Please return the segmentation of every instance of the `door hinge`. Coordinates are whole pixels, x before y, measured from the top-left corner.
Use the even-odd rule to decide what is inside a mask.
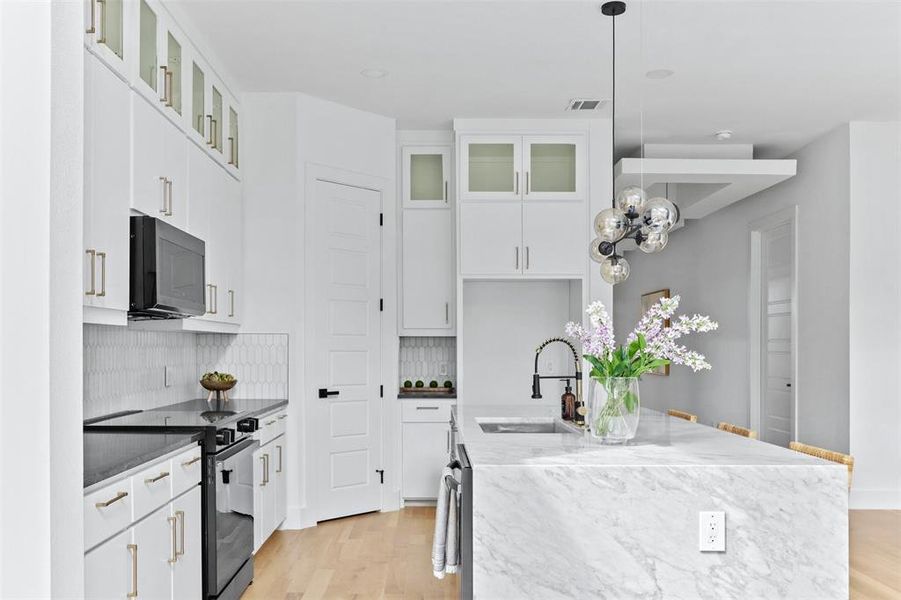
[[[380,312],[383,311],[384,311],[384,302],[383,298],[380,298]]]
[[[382,226],[383,226],[383,213],[380,213],[379,216],[379,225]]]
[[[384,390],[384,386],[382,385],[380,385],[380,398],[383,397]]]
[[[380,484],[384,484],[384,470],[382,469],[377,469],[376,471],[380,476]]]

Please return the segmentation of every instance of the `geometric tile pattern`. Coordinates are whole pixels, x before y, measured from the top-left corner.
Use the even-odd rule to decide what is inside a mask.
[[[288,399],[288,334],[244,334],[232,335],[210,334],[196,334],[196,354],[198,373],[216,371],[232,373],[238,380],[238,385],[229,392],[229,396],[238,399]]]
[[[208,371],[230,372],[238,378],[238,384],[230,393],[231,397],[248,399],[252,398],[287,399],[288,381],[288,336],[284,334],[198,334],[186,332],[154,332],[114,326],[83,325],[84,372],[83,377],[84,419],[125,410],[154,408],[196,398],[205,398],[207,393],[199,384],[200,375]],[[165,373],[168,366],[169,386],[165,386]]]
[[[446,380],[451,380],[456,386],[456,337],[400,337],[400,362],[399,366],[400,386],[406,380],[423,380],[427,385],[430,380],[437,380],[440,386]]]

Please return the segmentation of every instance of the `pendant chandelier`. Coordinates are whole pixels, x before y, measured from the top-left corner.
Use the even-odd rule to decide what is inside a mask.
[[[656,253],[662,251],[668,242],[668,233],[680,218],[679,208],[666,197],[655,197],[648,199],[645,190],[639,186],[630,185],[613,194],[613,206],[600,211],[594,219],[594,229],[598,237],[592,241],[589,251],[591,259],[599,263],[602,279],[611,284],[617,284],[626,280],[630,273],[629,263],[617,250],[617,244],[630,239],[645,253]],[[602,4],[601,13],[612,18],[612,64],[611,143],[612,186],[615,191],[615,134],[616,46],[615,27],[616,17],[623,14],[626,9],[625,2],[613,1]]]

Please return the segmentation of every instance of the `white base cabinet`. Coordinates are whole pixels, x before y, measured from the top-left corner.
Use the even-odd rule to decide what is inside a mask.
[[[285,432],[286,412],[281,412],[258,419],[261,426],[256,435],[262,445],[254,452],[253,459],[254,465],[253,476],[254,554],[259,549],[286,518],[287,469],[288,465],[286,447],[287,436]]]
[[[441,473],[450,458],[450,438],[449,415],[455,400],[410,399],[402,401],[402,497],[406,500],[435,500]]]

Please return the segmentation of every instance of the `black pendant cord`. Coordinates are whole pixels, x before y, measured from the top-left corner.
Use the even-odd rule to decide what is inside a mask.
[[[616,207],[615,172],[615,118],[616,96],[616,16],[614,13],[612,17],[612,85],[611,108],[611,201],[614,208]]]

